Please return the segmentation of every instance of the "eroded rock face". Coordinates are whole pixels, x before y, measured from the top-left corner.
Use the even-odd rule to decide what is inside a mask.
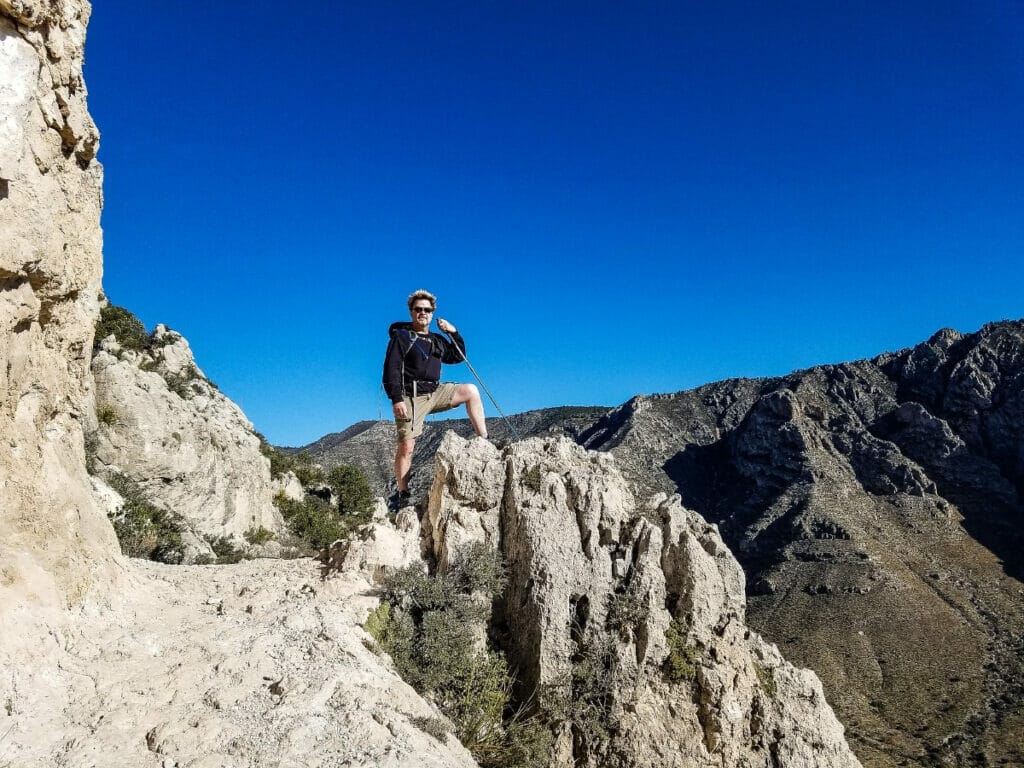
[[[83,0],[66,0],[59,3],[0,0],[0,627],[0,700],[45,729],[56,720],[67,682],[54,675],[66,607],[82,603],[99,585],[110,588],[121,566],[113,531],[94,501],[84,461],[83,429],[91,410],[89,363],[101,276],[101,168],[94,158],[99,136],[87,112],[82,74],[83,43],[91,6]]]
[[[485,541],[501,550],[510,570],[510,585],[503,601],[509,655],[526,695],[553,692],[568,702],[553,764],[600,766],[858,766],[814,673],[788,665],[779,652],[744,625],[744,574],[712,525],[682,507],[678,497],[657,496],[647,506],[638,505],[610,455],[586,451],[565,438],[529,439],[500,452],[482,440],[466,441],[449,432],[439,449],[428,515],[434,526],[433,552],[442,570],[474,541]]]
[[[271,480],[269,460],[260,452],[260,441],[241,409],[212,385],[197,366],[187,341],[179,334],[158,325],[151,349],[138,352],[121,349],[113,337],[104,340],[92,363],[99,421],[95,435],[95,466],[102,474],[120,472],[138,483],[150,501],[181,516],[192,531],[201,536],[228,536],[241,540],[247,530],[263,528],[279,534],[285,527],[272,499],[277,487]]]
[[[913,348],[867,360],[812,368],[775,379],[722,381],[678,394],[636,397],[583,434],[585,445],[614,453],[619,467],[636,487],[680,493],[685,504],[716,524],[748,574],[748,622],[780,646],[787,658],[816,670],[847,729],[847,739],[865,764],[882,768],[898,762],[908,765],[1023,763],[1024,681],[1019,661],[1024,651],[1024,604],[1020,600],[1024,557],[1024,321],[991,323],[972,335],[945,329]]]

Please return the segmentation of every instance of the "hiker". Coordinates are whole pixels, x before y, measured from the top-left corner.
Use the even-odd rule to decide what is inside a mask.
[[[468,417],[477,435],[486,438],[487,430],[481,398],[477,387],[472,384],[440,383],[442,363],[452,364],[465,361],[465,342],[455,327],[440,317],[437,322],[439,329],[451,335],[452,341],[429,330],[436,306],[436,297],[427,291],[417,290],[409,296],[407,301],[411,322],[395,322],[389,328],[390,338],[383,366],[383,386],[393,405],[398,441],[394,466],[397,487],[392,506],[398,508],[409,503],[411,494],[408,485],[415,440],[423,431],[424,418],[429,414],[444,411],[465,404]]]

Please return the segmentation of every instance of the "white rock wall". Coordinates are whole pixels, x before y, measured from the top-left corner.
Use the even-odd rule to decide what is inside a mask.
[[[84,461],[83,427],[91,418],[89,359],[100,288],[102,239],[100,221],[102,171],[95,158],[99,135],[86,109],[82,72],[84,37],[91,6],[83,0],[40,1],[0,0],[0,629],[0,701],[7,713],[0,750],[15,741],[23,723],[45,730],[54,728],[72,682],[57,674],[67,609],[111,590],[122,566],[113,530],[94,500]]]
[[[567,718],[559,733],[552,766],[650,766],[680,768],[727,766],[807,768],[852,768],[859,766],[813,672],[793,667],[745,624],[744,574],[714,527],[681,506],[678,496],[653,498],[648,505],[637,505],[610,455],[588,452],[565,438],[522,440],[500,453],[484,440],[465,441],[449,431],[438,452],[428,515],[433,531],[433,552],[442,571],[474,540],[499,548],[509,566],[510,582],[504,598],[509,657],[526,691],[559,690],[579,708],[594,702],[579,695],[580,670],[596,658],[600,668],[589,684],[605,690],[599,699],[607,736],[595,738],[596,728],[585,734]],[[673,649],[668,633],[673,620],[690,668],[684,678],[668,679],[663,666]]]
[[[152,350],[141,352],[121,350],[112,338],[105,341],[92,362],[96,391],[97,411],[107,418],[99,421],[95,435],[96,465],[103,472],[120,472],[139,484],[150,501],[180,516],[197,535],[230,536],[240,541],[246,531],[262,527],[276,533],[284,532],[284,522],[271,500],[278,487],[271,480],[269,460],[260,452],[260,441],[241,409],[207,381],[196,364],[187,340],[159,325],[154,335],[158,343]],[[196,378],[172,388],[167,380],[187,381],[192,370]]]

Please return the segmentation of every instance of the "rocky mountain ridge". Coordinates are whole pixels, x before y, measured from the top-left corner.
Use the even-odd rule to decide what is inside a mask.
[[[1024,456],[1024,322],[991,323],[972,335],[944,329],[917,347],[867,360],[814,368],[773,379],[724,381],[672,395],[634,398],[598,422],[581,437],[584,445],[613,453],[636,486],[682,493],[683,502],[722,527],[723,536],[744,567],[751,590],[750,624],[780,645],[786,655],[819,672],[858,753],[867,765],[999,764],[1024,764],[1024,655],[1024,593],[1021,588]]]
[[[195,445],[249,432],[243,419],[215,397],[181,339],[159,331],[160,353],[121,356],[113,341],[104,339],[93,359],[93,335],[100,308],[100,170],[94,159],[99,138],[86,109],[81,67],[89,4],[84,0],[0,0],[0,139],[0,240],[11,247],[0,253],[0,376],[0,474],[0,765],[40,768],[100,765],[165,768],[340,766],[469,766],[475,764],[436,708],[403,682],[360,627],[378,594],[360,574],[329,575],[311,559],[218,566],[172,566],[123,558],[86,468],[90,460],[136,475],[137,484],[175,484],[174,501],[203,508],[202,498],[224,498],[216,484],[228,477],[230,489],[249,486],[230,463],[206,464],[194,473],[185,465],[166,466],[169,441],[182,446],[192,426]],[[704,739],[688,745],[709,766],[732,754],[766,768],[782,755],[794,765],[857,766],[812,676],[788,668],[766,645],[759,657],[783,692],[795,690],[797,701],[755,690],[751,664],[743,666],[743,685],[730,687],[728,649],[752,642],[739,627],[739,612],[730,608],[715,658],[699,659],[707,679],[679,694],[691,730],[701,727]],[[610,494],[554,499],[560,519],[635,516]],[[231,519],[243,504],[213,512],[216,523],[231,531],[260,519],[252,507]],[[366,536],[357,568],[387,569],[372,536]],[[624,487],[608,460],[599,460],[589,486]],[[638,765],[642,752],[622,740],[612,745],[622,765]],[[407,514],[393,538],[406,543],[419,521]],[[400,547],[400,560],[420,561],[420,546]],[[87,452],[86,432],[108,428]],[[192,494],[204,480],[214,484],[212,495]],[[683,757],[670,750],[659,762],[675,766]],[[557,455],[546,463],[553,477],[562,473]],[[664,595],[651,593],[661,620]],[[236,447],[258,449],[254,434]],[[373,530],[395,529],[387,520],[377,520]],[[696,585],[686,586],[694,602],[702,599]],[[562,736],[563,756],[577,752]],[[263,473],[265,461],[242,462]],[[608,570],[608,552],[601,552],[600,568]],[[530,446],[516,454],[528,462]]]
[[[717,525],[744,568],[750,593],[749,622],[793,659],[819,673],[859,756],[867,765],[1024,764],[1024,594],[1022,590],[1024,439],[1024,321],[990,323],[972,335],[945,329],[915,347],[865,360],[814,368],[771,379],[732,379],[673,394],[638,396],[587,425],[576,422],[566,432],[588,448],[611,452],[637,494],[680,493],[685,505]],[[343,439],[332,449],[340,456],[346,449]],[[558,430],[557,418],[547,415],[548,427]],[[421,462],[435,449],[424,443]]]

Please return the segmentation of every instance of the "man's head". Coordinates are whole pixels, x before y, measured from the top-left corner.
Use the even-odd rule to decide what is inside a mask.
[[[432,294],[423,290],[417,290],[408,297],[407,303],[414,328],[418,331],[424,331],[428,329],[433,318],[433,313],[436,306],[436,297]]]

